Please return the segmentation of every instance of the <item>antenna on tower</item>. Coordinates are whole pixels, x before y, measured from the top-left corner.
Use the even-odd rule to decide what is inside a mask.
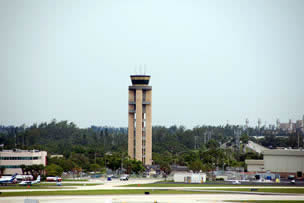
[[[258,127],[260,130],[261,123],[261,119],[259,117],[258,119]]]
[[[146,64],[144,64],[144,75],[146,75]]]
[[[142,66],[143,65],[139,64],[139,73],[137,74],[141,75],[141,74],[142,70],[141,72],[142,68]]]

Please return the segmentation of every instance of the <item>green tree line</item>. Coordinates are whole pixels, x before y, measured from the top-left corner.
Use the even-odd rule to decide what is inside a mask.
[[[54,154],[61,154],[65,157],[61,159],[48,159],[48,163],[50,167],[48,171],[66,171],[73,170],[77,172],[82,171],[94,171],[109,168],[113,170],[117,170],[122,166],[130,172],[138,173],[144,170],[142,164],[130,159],[127,155],[127,128],[122,128],[100,127],[93,126],[89,128],[79,128],[73,122],[52,120],[51,122],[47,123],[34,124],[29,127],[22,126],[16,127],[0,128],[0,144],[4,144],[4,149],[20,148],[21,149],[35,149],[47,151],[49,155]],[[169,165],[176,164],[188,166],[194,170],[210,170],[216,168],[224,168],[228,166],[237,166],[242,165],[245,158],[248,157],[262,158],[255,155],[249,154],[242,152],[236,152],[233,148],[223,149],[219,147],[224,143],[233,144],[235,140],[234,132],[239,126],[227,125],[225,126],[197,126],[192,129],[187,129],[182,126],[173,126],[169,127],[159,126],[154,126],[152,131],[153,135],[153,158],[154,164],[159,164],[166,172],[170,171]],[[262,129],[249,128],[241,137],[243,143],[253,140],[266,146],[270,144],[277,146],[286,145],[285,138],[279,139],[272,135],[269,135]],[[256,140],[252,137],[264,134],[266,135],[264,139]],[[294,141],[293,136],[286,137],[290,142],[290,146]]]

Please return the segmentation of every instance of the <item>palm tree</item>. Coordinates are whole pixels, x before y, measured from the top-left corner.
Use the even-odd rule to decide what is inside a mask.
[[[44,174],[44,172],[45,166],[42,164],[40,164],[40,166],[39,164],[37,168],[40,175],[43,174]]]
[[[27,165],[25,169],[27,175],[31,174],[32,176],[33,174],[33,169],[32,165]]]
[[[4,166],[0,166],[0,176],[2,176],[4,174],[5,168]]]
[[[29,167],[31,166],[25,165],[24,169],[24,173],[27,175],[29,175],[30,168]]]
[[[42,174],[43,169],[44,171],[44,167],[41,163],[40,165],[35,164],[33,165],[32,165],[29,167],[31,174],[32,175],[35,180],[39,174]]]
[[[22,164],[21,166],[20,164],[21,171],[22,169],[22,171],[23,176],[26,171],[25,168],[26,170],[26,165]]]

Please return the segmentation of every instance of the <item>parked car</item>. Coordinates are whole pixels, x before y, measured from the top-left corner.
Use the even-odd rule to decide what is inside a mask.
[[[125,174],[121,176],[120,179],[122,181],[128,181],[129,176]]]
[[[118,176],[116,175],[110,174],[106,176],[109,178],[118,178]]]
[[[231,183],[233,184],[240,184],[242,183],[238,180],[236,180]]]
[[[61,182],[62,180],[62,178],[60,177],[48,177],[47,176],[46,181],[51,182]]]

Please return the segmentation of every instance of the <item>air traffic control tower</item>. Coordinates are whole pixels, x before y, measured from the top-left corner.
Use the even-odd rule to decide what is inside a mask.
[[[150,78],[150,75],[131,75],[132,86],[129,86],[129,91],[128,114],[128,155],[133,159],[140,160],[145,165],[152,165],[152,108],[152,87],[148,86]]]

